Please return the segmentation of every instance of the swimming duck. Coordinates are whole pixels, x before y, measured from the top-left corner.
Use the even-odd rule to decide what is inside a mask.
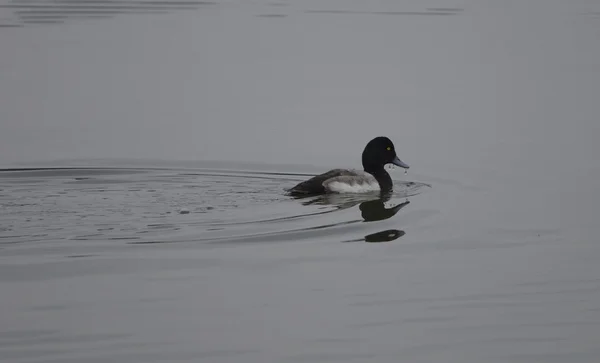
[[[301,196],[316,195],[330,193],[361,193],[377,191],[386,192],[391,190],[394,185],[390,176],[384,168],[386,164],[393,164],[408,170],[409,166],[398,158],[396,154],[394,145],[389,138],[380,136],[373,139],[366,146],[362,154],[362,163],[364,171],[343,169],[334,169],[322,174],[318,175],[300,183],[289,190],[290,195]]]

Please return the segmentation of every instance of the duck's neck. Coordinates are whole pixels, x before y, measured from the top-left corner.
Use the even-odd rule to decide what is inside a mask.
[[[364,165],[364,170],[374,176],[378,182],[382,191],[387,191],[391,190],[393,186],[393,182],[390,176],[386,170],[381,166],[376,166]]]

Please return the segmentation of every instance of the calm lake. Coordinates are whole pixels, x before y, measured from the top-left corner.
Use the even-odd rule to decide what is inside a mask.
[[[318,0],[244,1],[0,0],[0,361],[9,363],[290,362],[598,363],[600,357],[600,2],[585,0],[406,0],[398,1]],[[336,195],[299,199],[285,195],[285,188],[331,168],[360,168],[364,144],[380,134],[389,137],[410,170],[390,169],[395,192],[386,198]]]

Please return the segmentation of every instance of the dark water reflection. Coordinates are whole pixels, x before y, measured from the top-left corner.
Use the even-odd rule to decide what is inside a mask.
[[[359,208],[363,217],[365,221],[377,221],[384,220],[390,218],[396,214],[401,209],[408,205],[410,202],[407,200],[404,202],[390,208],[386,208],[385,203],[388,199],[378,199],[380,200],[375,200],[361,203]]]
[[[387,242],[395,240],[400,237],[404,236],[406,232],[399,230],[386,230],[365,236],[365,242],[372,243]]]
[[[84,19],[112,17],[121,14],[158,14],[186,10],[195,10],[203,6],[215,5],[217,2],[205,1],[164,1],[126,0],[122,1],[112,0],[54,0],[50,1],[40,0],[14,0],[7,3],[0,3],[0,12],[3,9],[12,11],[14,18],[9,22],[0,19],[0,27],[17,27],[29,24],[59,24],[71,19]]]

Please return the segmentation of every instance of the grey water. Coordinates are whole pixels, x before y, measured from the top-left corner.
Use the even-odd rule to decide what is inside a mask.
[[[0,0],[0,362],[36,363],[59,362],[310,362],[591,363],[600,361],[600,157],[600,3],[587,0],[507,0],[346,1],[338,0],[226,1]],[[294,199],[284,192],[295,183],[332,168],[360,168],[361,151],[368,140],[381,134],[393,139],[400,158],[412,166],[408,173],[390,169],[395,185],[392,195],[331,196]]]

